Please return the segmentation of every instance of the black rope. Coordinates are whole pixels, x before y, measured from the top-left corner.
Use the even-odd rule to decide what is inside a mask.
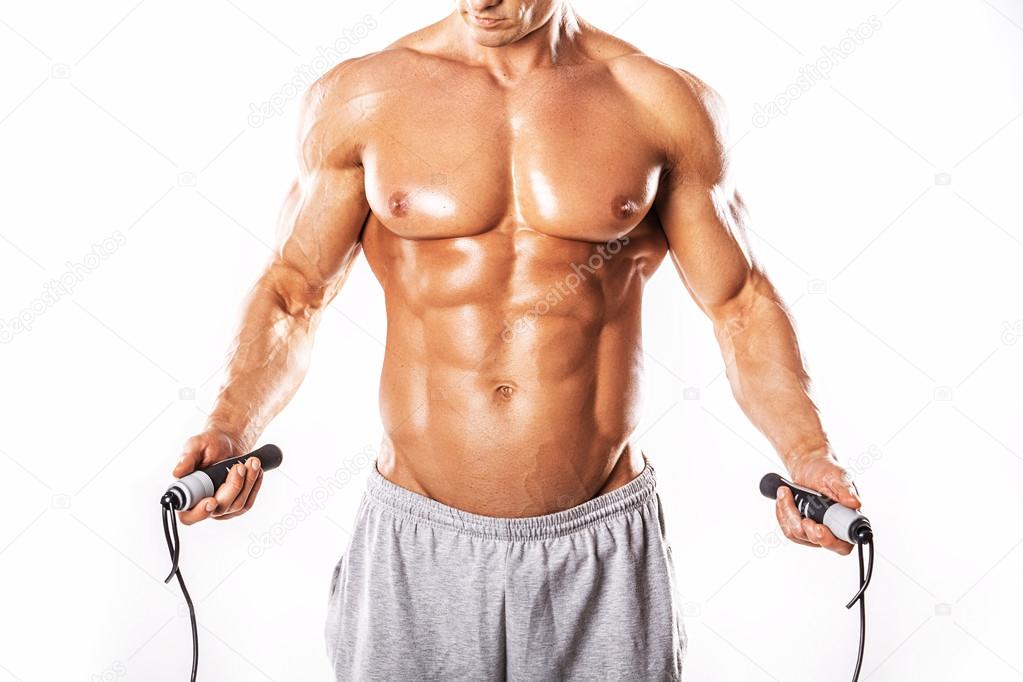
[[[198,640],[197,625],[194,606],[181,574],[178,564],[180,553],[180,543],[177,528],[177,520],[175,510],[175,499],[169,493],[161,499],[163,527],[171,560],[171,570],[164,582],[167,583],[176,576],[188,608],[191,626],[193,655],[190,682],[196,682],[198,655]]]
[[[845,607],[849,609],[858,601],[859,602],[860,628],[858,654],[852,682],[857,682],[860,674],[864,653],[866,629],[865,624],[865,592],[870,582],[872,575],[874,556],[874,543],[872,536],[866,542],[857,544],[859,564],[859,574],[860,588],[856,594]],[[870,546],[870,552],[865,573],[864,567],[864,543]]]

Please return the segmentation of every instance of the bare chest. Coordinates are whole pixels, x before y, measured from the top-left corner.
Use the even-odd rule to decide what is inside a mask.
[[[363,155],[367,198],[374,216],[391,231],[406,239],[431,239],[475,236],[496,229],[528,228],[550,236],[582,241],[605,241],[626,235],[644,219],[653,204],[663,163],[638,113],[606,77],[575,73],[569,78],[551,73],[508,90],[479,77],[422,79],[383,97],[372,115],[371,131]]]

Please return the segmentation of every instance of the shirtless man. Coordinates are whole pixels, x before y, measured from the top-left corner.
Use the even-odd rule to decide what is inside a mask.
[[[787,311],[741,239],[747,216],[728,169],[721,101],[704,83],[581,21],[566,0],[458,0],[454,13],[376,53],[339,64],[309,90],[301,113],[299,173],[282,213],[282,244],[249,296],[226,379],[205,430],[188,441],[175,476],[252,449],[268,422],[287,404],[303,379],[320,316],[342,285],[361,249],[384,290],[388,327],[379,403],[386,434],[358,514],[354,535],[332,577],[326,629],[328,650],[337,679],[679,679],[687,644],[674,589],[674,571],[651,466],[631,438],[640,416],[641,302],[644,285],[668,253],[694,300],[713,322],[735,397],[752,422],[773,444],[793,480],[856,508],[860,505],[822,430]],[[232,518],[250,509],[263,480],[259,469],[238,466],[217,494],[180,516],[182,523]],[[852,549],[822,526],[801,518],[783,487],[776,514],[788,539],[846,554]]]

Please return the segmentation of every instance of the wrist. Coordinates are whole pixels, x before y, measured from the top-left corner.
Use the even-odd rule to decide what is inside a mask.
[[[830,446],[827,442],[816,442],[816,443],[797,446],[788,450],[782,455],[782,459],[788,471],[792,473],[794,469],[806,464],[808,462],[821,460],[836,461]]]
[[[222,436],[228,440],[235,454],[243,454],[251,450],[249,439],[246,435],[244,428],[233,424],[214,415],[211,415],[206,424],[205,431],[214,432]]]

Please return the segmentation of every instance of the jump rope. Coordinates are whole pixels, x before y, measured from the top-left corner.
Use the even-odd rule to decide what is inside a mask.
[[[191,510],[200,500],[213,496],[217,488],[225,482],[232,467],[255,456],[265,472],[281,466],[283,452],[275,445],[267,444],[250,453],[218,462],[205,469],[198,470],[172,483],[160,500],[163,526],[171,562],[171,569],[164,582],[168,583],[176,577],[188,608],[192,639],[192,651],[191,682],[196,680],[198,660],[198,633],[194,606],[179,568],[180,548],[176,512]],[[836,537],[857,546],[859,563],[859,589],[846,606],[847,610],[859,602],[860,626],[858,654],[852,682],[858,681],[862,664],[865,641],[865,593],[872,576],[874,553],[873,536],[869,520],[857,511],[844,506],[812,490],[797,485],[773,473],[764,476],[760,483],[760,491],[765,497],[776,499],[778,487],[785,486],[792,492],[797,508],[802,516],[827,526]],[[870,547],[869,558],[865,567],[863,545]]]
[[[869,520],[859,512],[836,502],[813,490],[799,486],[774,473],[769,473],[760,481],[760,492],[766,497],[775,499],[779,488],[784,485],[792,492],[796,506],[802,517],[808,518],[829,528],[836,537],[857,547],[859,566],[859,590],[846,605],[847,610],[859,602],[860,627],[858,651],[852,682],[858,682],[863,659],[866,633],[864,596],[871,579],[875,552],[872,530]],[[864,545],[870,546],[869,558],[864,566]]]
[[[259,460],[264,471],[276,469],[282,462],[282,451],[275,445],[267,444],[250,453],[218,462],[205,469],[195,471],[171,484],[160,500],[163,526],[171,561],[171,570],[164,582],[168,583],[176,577],[189,611],[192,639],[192,655],[191,682],[196,680],[198,660],[198,636],[194,605],[188,592],[179,568],[180,544],[178,533],[176,512],[190,510],[201,500],[214,495],[216,489],[225,482],[232,466],[246,462],[253,457]]]

